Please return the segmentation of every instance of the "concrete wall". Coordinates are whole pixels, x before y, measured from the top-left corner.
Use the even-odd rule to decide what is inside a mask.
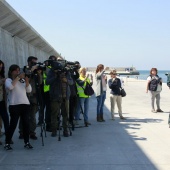
[[[10,33],[1,28],[0,29],[0,60],[2,60],[5,64],[5,68],[6,74],[7,76],[8,69],[11,64],[16,64],[22,67],[25,65],[27,65],[27,58],[30,56],[34,56],[38,58],[38,61],[42,62],[48,58],[51,54],[45,53],[45,52],[38,49],[19,38],[15,36],[13,38],[12,35]]]

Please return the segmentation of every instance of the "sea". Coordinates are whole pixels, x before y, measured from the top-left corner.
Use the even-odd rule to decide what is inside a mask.
[[[146,80],[147,78],[150,74],[150,70],[138,70],[140,74],[136,76],[128,76],[132,78],[137,78],[138,76],[138,79],[142,80]],[[170,75],[170,70],[159,70],[158,72],[158,76],[162,78],[164,84],[165,83],[167,82],[167,76],[164,74],[169,73]]]

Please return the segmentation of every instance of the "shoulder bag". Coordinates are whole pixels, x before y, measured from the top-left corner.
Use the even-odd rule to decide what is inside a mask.
[[[124,88],[121,87],[120,90],[121,96],[124,97],[126,96],[126,92],[125,92]]]
[[[87,82],[86,81],[86,85],[85,88],[81,87],[84,89],[84,94],[88,96],[92,96],[94,93],[94,91],[91,85]]]

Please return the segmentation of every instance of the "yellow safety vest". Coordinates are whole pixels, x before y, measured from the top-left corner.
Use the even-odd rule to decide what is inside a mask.
[[[45,72],[43,74],[44,86],[44,92],[48,92],[50,89],[50,85],[46,85],[46,82],[47,76]]]
[[[82,89],[86,87],[86,81],[83,86],[80,86],[76,83],[78,94],[79,97],[86,98],[88,98],[91,97],[84,94],[84,89]],[[83,80],[86,79],[81,76],[78,78],[83,81],[85,81]],[[90,79],[88,78],[85,80],[89,83],[90,83]]]

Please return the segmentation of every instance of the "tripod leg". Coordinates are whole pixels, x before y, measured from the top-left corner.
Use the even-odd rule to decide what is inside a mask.
[[[59,134],[58,141],[61,141],[60,128],[61,130],[60,126],[61,120],[61,111],[60,111],[59,115],[58,119],[59,118],[58,122]]]
[[[46,125],[44,121],[43,125],[43,129],[45,136],[46,137],[47,137],[46,134]]]
[[[73,120],[71,123],[72,127],[73,132],[75,128],[74,125]]]
[[[68,126],[70,134],[71,137],[72,135],[71,127],[69,125],[70,124],[68,119],[68,125]]]
[[[44,142],[43,131],[43,123],[41,126],[41,134],[42,142],[42,146],[44,146]]]

